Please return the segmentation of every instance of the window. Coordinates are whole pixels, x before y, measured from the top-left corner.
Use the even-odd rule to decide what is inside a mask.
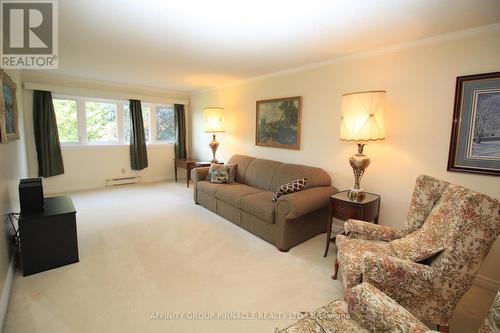
[[[82,97],[54,95],[53,100],[57,121],[60,143],[65,144],[96,144],[126,144],[130,143],[131,121],[128,100],[116,100]],[[175,140],[174,112],[173,105],[158,104],[143,102],[142,107],[143,121],[146,140],[148,144],[172,144]]]
[[[176,139],[176,133],[174,115],[174,111],[173,107],[162,106],[158,106],[156,109],[156,141],[163,142],[174,143]]]
[[[142,109],[143,121],[146,140],[147,142],[151,142],[151,124],[150,105],[142,105],[141,107]],[[131,127],[131,118],[130,114],[129,105],[127,104],[123,107],[124,113],[124,119],[125,127],[124,125],[125,133],[125,143],[130,143]]]
[[[111,142],[118,141],[117,112],[116,104],[97,102],[86,102],[85,105],[86,122],[87,132],[87,138],[88,142]]]
[[[79,143],[79,136],[77,120],[77,103],[75,100],[63,99],[53,99],[54,108],[56,116],[57,125],[58,127],[59,139],[61,143]]]

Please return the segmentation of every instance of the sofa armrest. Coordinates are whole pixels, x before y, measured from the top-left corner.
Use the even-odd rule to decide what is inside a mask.
[[[426,332],[431,331],[420,320],[400,305],[394,300],[372,285],[366,282],[358,285],[346,291],[345,296],[345,300],[348,306],[349,313],[352,318],[363,326],[371,331],[380,332]]]
[[[368,252],[363,255],[361,266],[362,276],[363,282],[368,282],[382,291],[397,301],[409,298],[419,297],[424,297],[432,290],[435,273],[434,269],[426,265],[413,262],[395,257]]]
[[[191,179],[195,184],[197,181],[206,180],[207,174],[208,176],[209,167],[198,167],[200,168],[195,168],[191,170]]]
[[[328,206],[330,196],[338,192],[336,188],[329,186],[322,187],[315,187],[285,195],[280,197],[277,202],[277,211],[285,215],[285,218],[289,220],[294,219],[309,213]]]
[[[197,205],[199,203],[198,200],[198,196],[197,185],[198,181],[206,180],[208,174],[209,168],[210,167],[198,167],[200,168],[195,168],[191,170],[191,178],[193,186],[193,195],[194,201]]]
[[[354,238],[367,240],[386,241],[390,241],[401,237],[402,233],[390,227],[367,222],[353,219],[350,219],[345,222],[344,227],[345,232],[350,238]]]

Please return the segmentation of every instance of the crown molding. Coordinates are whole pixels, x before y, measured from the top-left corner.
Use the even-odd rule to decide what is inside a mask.
[[[23,81],[30,81],[43,83],[47,79],[55,79],[65,81],[75,86],[79,86],[96,85],[118,90],[125,89],[146,91],[155,96],[168,96],[185,98],[190,95],[188,91],[181,91],[165,89],[158,87],[138,85],[118,82],[95,79],[83,77],[59,74],[42,70],[21,70],[21,76]]]

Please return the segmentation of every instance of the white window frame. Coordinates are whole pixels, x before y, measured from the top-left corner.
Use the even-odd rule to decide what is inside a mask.
[[[72,100],[76,101],[77,107],[77,122],[79,142],[61,142],[61,146],[65,148],[89,148],[104,147],[129,146],[129,142],[125,142],[124,106],[129,105],[129,101],[125,100],[102,98],[96,97],[78,96],[62,94],[53,94],[53,99]],[[118,137],[117,141],[89,142],[87,135],[86,113],[85,102],[98,102],[115,104],[117,113],[116,117],[117,125],[117,133]],[[172,105],[161,103],[153,103],[145,101],[140,103],[143,106],[148,106],[150,111],[150,139],[145,143],[149,146],[164,146],[173,147],[175,144],[167,141],[156,141],[157,129],[156,107],[173,107]]]

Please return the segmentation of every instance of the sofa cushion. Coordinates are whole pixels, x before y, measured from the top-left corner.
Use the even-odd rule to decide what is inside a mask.
[[[262,192],[262,190],[243,184],[235,183],[233,184],[216,184],[217,188],[215,190],[215,196],[216,198],[237,208],[239,208],[238,201],[245,196],[257,193]]]
[[[211,183],[208,181],[198,181],[197,184],[197,190],[211,196],[214,196],[215,192],[215,191],[218,187],[226,185],[227,186],[229,186],[229,184],[221,184]],[[230,184],[233,185],[235,184]]]
[[[270,223],[274,223],[275,204],[272,202],[273,192],[266,191],[250,195],[244,197],[239,200],[239,208],[244,211]]]
[[[235,181],[242,183],[246,183],[245,176],[246,171],[248,166],[255,158],[253,157],[242,155],[234,155],[229,159],[228,164],[236,164],[237,166],[236,168]]]
[[[274,175],[278,167],[284,163],[281,162],[263,159],[254,159],[250,164],[247,169],[245,173],[245,183],[250,186],[258,188],[262,190],[269,191],[271,190],[271,183]]]
[[[322,186],[331,186],[331,179],[329,175],[324,170],[320,168],[294,164],[282,164],[277,168],[272,180],[269,190],[275,192],[279,186],[300,178],[307,178],[307,183],[305,189]]]

